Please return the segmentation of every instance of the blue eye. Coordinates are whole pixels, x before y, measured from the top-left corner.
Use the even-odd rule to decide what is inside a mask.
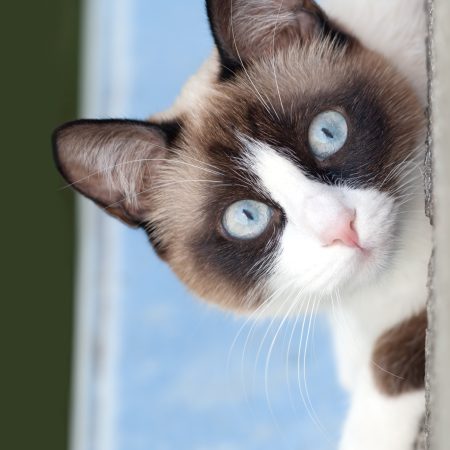
[[[267,228],[271,219],[273,212],[269,206],[263,203],[251,200],[243,200],[235,203],[228,207],[223,217],[222,223],[225,230],[231,237],[244,240],[253,239],[261,235]]]
[[[348,126],[345,117],[341,114],[335,111],[326,111],[315,117],[310,126],[309,131],[309,144],[312,152],[318,160],[324,160],[336,153],[343,147],[347,139],[348,133]]]

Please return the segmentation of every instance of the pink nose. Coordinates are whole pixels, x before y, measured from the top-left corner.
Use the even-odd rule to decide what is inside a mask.
[[[355,219],[355,213],[348,214],[344,213],[322,232],[320,238],[324,246],[330,246],[339,244],[354,248],[355,247],[360,247],[359,237],[354,225]]]

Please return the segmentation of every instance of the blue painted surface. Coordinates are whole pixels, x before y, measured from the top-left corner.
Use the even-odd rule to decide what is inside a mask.
[[[321,317],[312,325],[307,357],[298,352],[303,317],[279,330],[268,364],[267,356],[278,328],[278,323],[265,322],[252,329],[253,322],[242,328],[245,321],[206,305],[192,298],[169,270],[153,253],[143,233],[126,229],[123,233],[122,249],[124,256],[121,276],[125,294],[120,303],[120,349],[118,375],[117,448],[122,450],[213,450],[334,449],[347,400],[338,387],[325,322]],[[209,53],[212,46],[202,0],[160,2],[144,0],[133,0],[132,46],[133,50],[132,84],[130,98],[131,116],[143,118],[170,105],[187,77],[193,73]],[[327,432],[322,431],[312,418],[316,413]],[[308,385],[309,401],[304,384],[305,377]],[[310,320],[306,318],[304,329],[308,329]]]

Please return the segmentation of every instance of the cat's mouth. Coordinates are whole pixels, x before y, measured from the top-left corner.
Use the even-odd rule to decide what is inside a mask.
[[[364,259],[367,260],[371,257],[373,253],[373,249],[370,248],[360,247],[359,246],[358,250]]]
[[[353,242],[350,246],[354,251],[357,255],[360,255],[364,257],[369,257],[372,255],[374,248],[370,247],[369,245],[358,240],[358,241]]]

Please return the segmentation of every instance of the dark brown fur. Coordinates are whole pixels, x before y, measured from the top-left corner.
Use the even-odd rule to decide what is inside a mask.
[[[376,383],[381,392],[389,396],[396,396],[408,392],[424,388],[425,372],[425,343],[427,324],[427,319],[426,310],[414,316],[389,330],[380,337],[377,342],[373,354],[373,367]]]

